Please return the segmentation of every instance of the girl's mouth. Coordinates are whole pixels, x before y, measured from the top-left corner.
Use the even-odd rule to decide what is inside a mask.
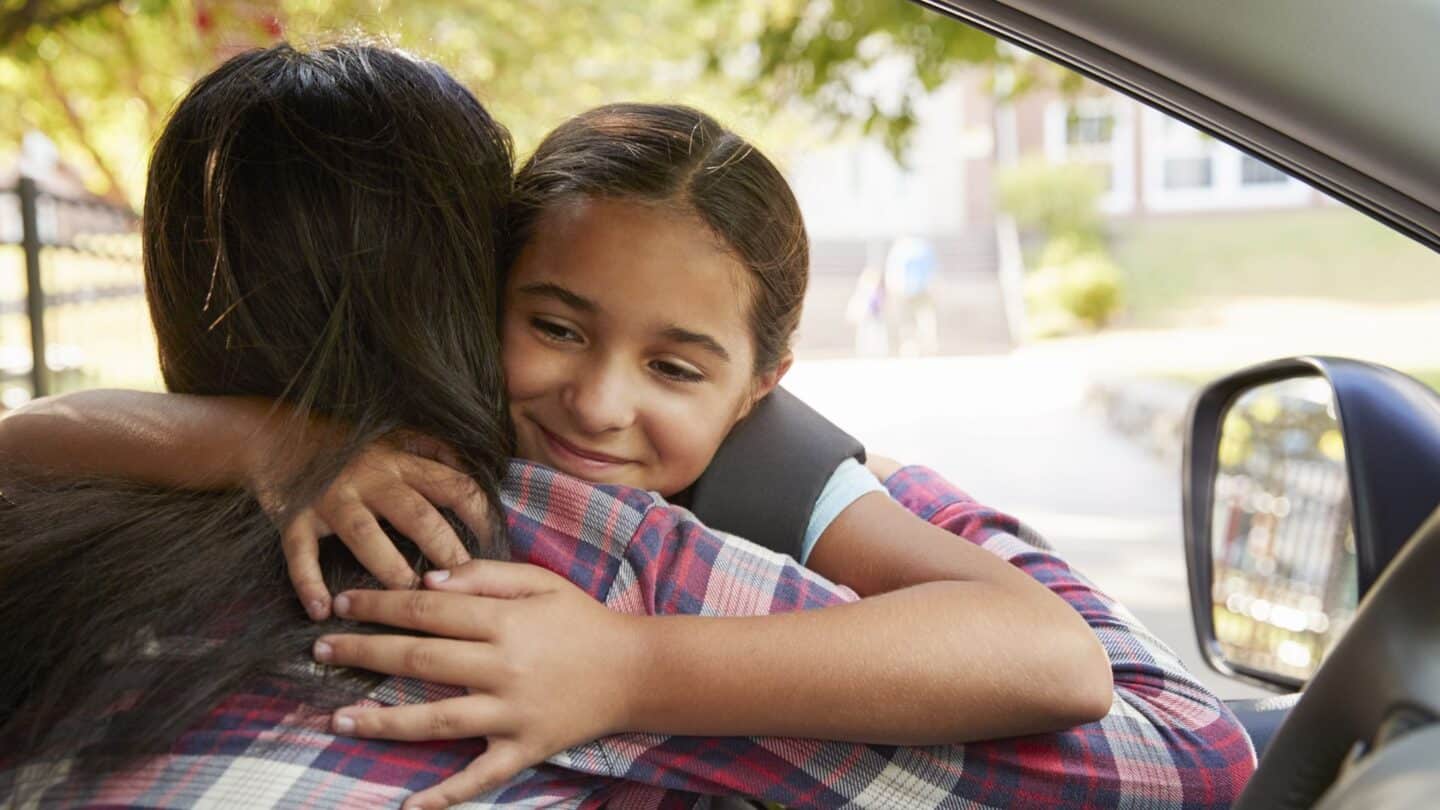
[[[564,462],[565,466],[573,466],[592,471],[606,470],[620,465],[629,464],[630,460],[609,455],[580,447],[566,440],[542,426],[537,421],[536,426],[544,438],[550,454],[556,462]]]

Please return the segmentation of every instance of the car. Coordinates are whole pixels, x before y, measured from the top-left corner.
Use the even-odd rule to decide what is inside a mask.
[[[1188,414],[1183,490],[1187,562],[1193,619],[1205,659],[1218,673],[1285,692],[1280,697],[1232,703],[1262,753],[1258,770],[1237,806],[1245,810],[1317,806],[1339,810],[1426,807],[1440,788],[1440,629],[1428,595],[1440,552],[1440,397],[1402,374],[1362,361],[1306,355],[1238,371],[1205,387]],[[935,12],[934,25],[969,24],[1138,99],[1305,181],[1434,251],[1440,249],[1440,120],[1434,113],[1440,58],[1432,44],[1440,6],[1418,3],[1366,4],[1328,0],[1180,4],[1153,0],[912,0]]]
[[[1262,753],[1258,770],[1236,806],[1246,810],[1319,806],[1334,810],[1428,806],[1440,785],[1440,632],[1429,593],[1440,556],[1440,399],[1417,381],[1370,363],[1332,358],[1297,356],[1241,371],[1205,387],[1190,410],[1184,483],[1187,560],[1194,620],[1205,658],[1217,671],[1294,693],[1289,697],[1233,704]],[[1266,161],[1430,248],[1440,248],[1440,120],[1432,113],[1440,62],[1432,45],[1437,9],[1427,4],[1358,4],[1328,0],[1182,4],[1136,0],[920,0],[922,5],[1075,70]]]

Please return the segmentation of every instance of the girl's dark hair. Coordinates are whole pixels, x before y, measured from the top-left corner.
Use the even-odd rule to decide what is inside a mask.
[[[400,428],[445,437],[499,515],[497,490],[511,442],[498,349],[496,244],[513,170],[509,137],[469,92],[439,67],[387,48],[348,43],[303,53],[285,44],[235,57],[198,82],[174,111],[152,154],[144,212],[144,271],[164,379],[172,392],[261,396],[284,401],[295,443],[329,448],[283,490],[291,507],[310,502],[357,448]],[[166,747],[226,696],[269,676],[317,706],[354,699],[357,680],[328,678],[306,663],[315,637],[338,626],[310,623],[290,588],[275,526],[248,494],[175,492],[105,481],[57,481],[6,467],[0,480],[0,752],[25,761],[77,754],[82,762],[71,774],[98,773]],[[343,549],[329,544],[321,558],[331,590],[375,584]],[[476,557],[502,553],[503,531],[480,537],[462,532]],[[314,416],[326,417],[324,431],[310,428]]]
[[[798,203],[779,170],[757,149],[704,113],[683,105],[625,104],[604,105],[567,120],[548,135],[518,172],[508,218],[511,230],[503,265],[508,268],[522,251],[546,211],[558,203],[578,197],[626,199],[682,206],[694,212],[746,266],[754,280],[749,322],[756,345],[756,374],[772,370],[781,362],[798,325],[808,277],[809,245]]]

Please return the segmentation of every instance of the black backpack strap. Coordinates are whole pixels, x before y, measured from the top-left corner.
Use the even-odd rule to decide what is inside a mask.
[[[689,507],[706,525],[744,538],[778,552],[799,558],[805,530],[822,490],[841,462],[852,457],[864,462],[864,446],[783,388],[777,388],[731,431],[707,469],[689,490]]]

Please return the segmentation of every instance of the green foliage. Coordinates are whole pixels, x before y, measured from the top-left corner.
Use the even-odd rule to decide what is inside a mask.
[[[1074,325],[1096,330],[1105,327],[1119,310],[1123,302],[1120,270],[1104,252],[1094,248],[1075,253],[1074,244],[1046,250],[1047,254],[1064,260],[1053,264],[1043,264],[1027,276],[1025,286],[1026,302],[1034,320],[1047,326],[1042,331],[1053,333],[1070,331]]]
[[[914,123],[914,104],[964,66],[1009,60],[991,37],[910,3],[863,0],[602,0],[516,0],[397,2],[390,0],[282,0],[261,4],[231,0],[69,0],[63,3],[0,0],[0,156],[29,128],[43,131],[58,143],[64,156],[91,174],[97,191],[137,202],[143,182],[144,156],[165,114],[194,79],[237,51],[285,39],[308,43],[342,34],[371,35],[440,62],[471,86],[512,130],[522,153],[560,120],[596,104],[622,99],[681,101],[703,107],[773,151],[801,121],[854,129],[885,141],[898,156]]]
[[[1103,192],[1103,178],[1094,167],[1075,163],[1050,163],[1041,158],[1029,158],[999,171],[997,185],[1000,208],[1012,216],[1023,230],[1042,233],[1052,238],[1065,238],[1091,244],[1098,242],[1101,222],[1097,201]]]
[[[1040,336],[1069,332],[1077,328],[1099,329],[1108,325],[1123,303],[1122,274],[1109,255],[1103,236],[1098,203],[1103,190],[1103,177],[1092,167],[1074,163],[1052,164],[1040,159],[1030,159],[1002,170],[997,182],[1000,204],[1023,229],[1047,239],[1034,269],[1027,275],[1025,289],[1030,318]]]
[[[832,123],[842,125],[858,123],[865,135],[879,136],[896,156],[902,158],[908,135],[915,122],[915,103],[967,66],[1005,62],[1010,58],[993,37],[912,3],[868,0],[781,0],[763,5],[752,1],[740,18],[738,42],[754,42],[754,59],[711,61],[713,70],[738,64],[751,93],[777,107],[801,98]],[[711,53],[723,52],[712,43]]]

